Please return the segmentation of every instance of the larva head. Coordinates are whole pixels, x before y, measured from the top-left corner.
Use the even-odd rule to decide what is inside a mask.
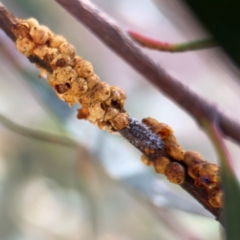
[[[182,165],[176,162],[170,162],[167,166],[165,172],[165,174],[170,182],[177,184],[182,184],[184,182],[185,178],[185,171]]]

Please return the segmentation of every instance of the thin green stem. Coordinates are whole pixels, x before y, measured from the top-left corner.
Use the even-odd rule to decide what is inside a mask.
[[[187,51],[200,50],[209,48],[216,47],[219,45],[217,43],[214,39],[210,38],[193,41],[186,42],[182,43],[176,43],[178,44],[173,43],[169,43],[155,40],[144,36],[131,30],[127,30],[132,39],[141,45],[148,48],[166,52],[182,52]]]

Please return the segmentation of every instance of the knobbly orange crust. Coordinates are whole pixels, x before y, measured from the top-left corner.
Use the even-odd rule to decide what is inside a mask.
[[[92,64],[89,62],[76,55],[76,49],[72,45],[68,43],[64,37],[52,33],[51,30],[44,26],[39,25],[36,19],[31,18],[26,20],[19,20],[13,30],[16,37],[16,48],[27,57],[36,57],[44,61],[52,69],[52,73],[47,73],[47,78],[49,83],[54,89],[59,98],[67,103],[71,106],[76,103],[80,103],[84,109],[79,111],[78,118],[82,119],[86,119],[104,129],[111,131],[117,131],[129,126],[128,115],[124,109],[124,104],[126,97],[126,95],[124,91],[118,87],[109,85],[105,82],[101,82],[97,75],[94,72]],[[42,72],[43,76],[46,72],[42,68],[38,66]]]
[[[150,118],[146,118],[141,121],[148,126],[151,131],[155,134],[159,135],[162,139],[166,150],[169,157],[165,156],[160,157],[150,162],[146,160],[146,156],[143,158],[146,165],[153,165],[156,172],[162,174],[166,175],[169,181],[178,184],[182,184],[184,181],[186,173],[194,180],[194,185],[198,188],[204,189],[208,196],[208,201],[212,207],[216,208],[220,208],[223,206],[222,199],[222,194],[220,176],[220,168],[215,164],[208,163],[207,161],[204,161],[199,153],[192,151],[186,151],[179,145],[171,127],[163,123],[159,123],[156,119]]]

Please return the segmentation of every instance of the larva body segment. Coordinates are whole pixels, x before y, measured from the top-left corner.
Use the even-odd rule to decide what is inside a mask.
[[[129,126],[128,114],[124,111],[124,102],[126,98],[126,93],[121,89],[114,86],[109,86],[106,82],[101,82],[97,75],[94,73],[92,64],[89,62],[76,55],[76,49],[72,45],[68,43],[64,37],[56,35],[50,31],[47,27],[39,25],[36,19],[31,18],[27,20],[21,20],[14,26],[13,31],[16,37],[16,46],[18,50],[28,57],[36,57],[45,62],[52,69],[52,73],[47,73],[49,84],[53,87],[59,98],[66,102],[71,106],[77,102],[81,104],[83,108],[78,112],[78,118],[87,119],[93,123],[97,124],[100,128],[109,130],[110,131],[117,131]],[[44,71],[40,74],[43,75]]]

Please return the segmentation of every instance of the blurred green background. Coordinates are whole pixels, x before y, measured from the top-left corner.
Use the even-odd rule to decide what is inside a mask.
[[[87,122],[76,120],[76,106],[69,108],[67,104],[60,101],[45,80],[38,78],[39,71],[16,50],[14,45],[1,30],[0,35],[0,75],[1,90],[0,103],[0,239],[8,240],[31,239],[62,239],[133,240],[160,239],[164,240],[187,239],[195,240],[220,239],[221,227],[207,211],[179,187],[168,182],[164,176],[157,175],[152,169],[145,166],[140,162],[140,153],[117,135],[106,133]],[[22,18],[35,17],[40,23],[49,26],[53,31],[66,37],[77,49],[79,55],[93,64],[95,71],[103,81],[122,87],[128,94],[126,108],[131,116],[139,119],[150,116],[168,124],[173,128],[180,143],[185,149],[199,151],[206,160],[217,163],[217,158],[209,140],[192,119],[176,105],[159,92],[104,45],[89,31],[53,1],[13,0],[6,0],[2,3],[17,16]],[[142,49],[172,75],[195,91],[218,104],[224,110],[239,116],[239,85],[235,80],[239,78],[239,72],[224,55],[220,49],[214,49],[178,54],[163,53]],[[138,2],[131,0],[95,0],[94,3],[115,20],[122,28],[135,30],[150,37],[169,42],[179,42],[198,39],[207,35],[200,27],[190,13],[178,1],[142,0]],[[227,141],[233,160],[238,158],[240,151],[234,143]],[[239,161],[235,161],[235,168],[240,169]]]

